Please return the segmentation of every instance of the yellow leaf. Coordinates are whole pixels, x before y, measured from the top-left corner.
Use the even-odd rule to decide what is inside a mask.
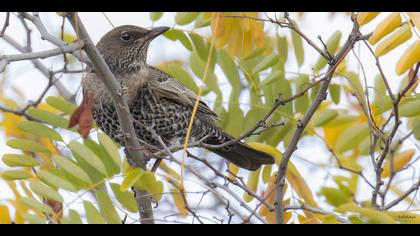
[[[170,190],[171,195],[176,206],[179,212],[179,214],[182,218],[186,218],[188,215],[188,210],[185,204],[184,197],[186,197],[181,194],[184,194],[177,189],[174,188]]]
[[[229,163],[228,167],[229,169],[229,173],[228,178],[234,180],[232,179],[236,179],[234,175],[233,174],[237,175],[236,174],[238,173],[239,169],[240,168],[232,163]]]
[[[24,120],[26,118],[10,113],[1,113],[4,119],[0,122],[0,126],[3,127],[6,136],[11,137],[23,138],[26,137],[25,133],[19,129],[17,128],[17,124]],[[12,109],[18,109],[18,104],[12,100],[2,96],[0,96],[0,101],[6,106]]]
[[[397,30],[385,39],[376,47],[375,51],[375,55],[378,57],[382,56],[386,54],[398,46],[410,39],[412,35],[411,29],[409,24],[405,24],[402,26]]]
[[[391,14],[386,18],[379,24],[378,24],[373,32],[372,36],[368,40],[370,44],[374,45],[375,44],[384,37],[393,31],[401,25],[402,20],[401,16],[399,12],[396,12]]]
[[[282,155],[280,151],[278,149],[266,144],[259,143],[255,142],[251,142],[247,144],[254,148],[261,151],[269,154],[274,157],[277,164],[279,164],[282,157]]]
[[[411,160],[415,153],[415,149],[412,149],[402,152],[398,155],[394,156],[394,168],[393,168],[396,172],[400,170],[408,164]],[[384,165],[384,167],[383,171],[381,175],[384,178],[389,177],[391,173],[391,165],[390,160],[387,160]]]
[[[211,15],[211,21],[212,37],[215,37],[215,44],[216,48],[220,48],[227,47],[232,55],[241,56],[245,57],[251,53],[253,47],[259,48],[263,46],[265,41],[265,34],[263,30],[263,24],[254,20],[246,18],[249,17],[258,17],[258,12],[216,12],[209,14],[203,13],[203,18],[210,17]],[[240,18],[234,18],[229,16],[243,16]]]
[[[420,31],[420,12],[407,12],[407,14],[412,22],[413,22],[417,29],[418,30]]]
[[[181,176],[174,170],[168,166],[164,160],[160,163],[159,168],[168,174],[172,177],[178,180],[182,179],[181,178]]]
[[[11,222],[11,220],[8,208],[6,205],[0,205],[0,224],[10,224]]]
[[[340,73],[344,73],[346,71],[347,67],[346,61],[344,58],[339,64],[337,67],[336,72]]]
[[[396,71],[397,75],[401,75],[405,73],[408,70],[413,67],[414,64],[419,62],[420,60],[420,42],[418,39],[414,44],[407,48],[401,57],[398,61],[396,67]]]
[[[341,213],[350,212],[357,212],[361,214],[363,218],[364,217],[369,220],[370,223],[395,224],[395,220],[390,216],[384,212],[379,211],[369,208],[362,208],[353,203],[348,203],[343,205],[342,205],[336,209],[336,211]]]
[[[338,135],[335,147],[338,154],[339,153],[343,153],[343,152],[357,148],[360,143],[369,135],[369,128],[367,124],[365,123],[361,123],[359,124],[358,124],[348,128]]]
[[[309,205],[313,207],[317,207],[317,204],[313,198],[313,195],[309,187],[292,162],[289,162],[288,167],[286,174],[286,178],[292,187],[301,198]],[[276,163],[279,163],[281,156],[281,152],[277,149],[271,146],[264,144],[258,143],[252,142],[254,143],[249,143],[250,146],[256,149],[267,153],[271,155],[276,159]]]
[[[360,26],[364,25],[368,23],[376,17],[379,13],[380,12],[359,12],[357,16],[357,20]]]
[[[338,136],[345,130],[349,127],[357,123],[357,117],[351,116],[339,116],[334,119],[334,120],[330,122],[325,126],[324,127],[324,138],[326,143],[329,148],[335,149],[336,144]]]

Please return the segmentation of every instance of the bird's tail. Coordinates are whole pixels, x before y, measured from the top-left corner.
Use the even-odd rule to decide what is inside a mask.
[[[272,156],[264,152],[255,149],[242,142],[238,142],[227,148],[216,149],[209,150],[219,155],[225,159],[242,168],[252,171],[254,171],[261,167],[261,165],[266,164],[274,164],[275,160]],[[210,140],[209,144],[217,145],[222,143],[219,143],[215,140]],[[226,142],[233,139],[232,137],[226,134],[227,140],[224,141]]]

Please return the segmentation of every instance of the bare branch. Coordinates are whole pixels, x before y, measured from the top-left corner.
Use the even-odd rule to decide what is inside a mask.
[[[384,207],[384,210],[388,210],[398,204],[413,192],[416,191],[418,191],[420,187],[420,177],[419,180],[409,189],[405,192],[399,197]]]
[[[39,13],[35,12],[32,15],[28,13],[22,11],[21,16],[24,18],[32,22],[34,25],[38,30],[41,35],[41,38],[55,45],[60,48],[62,48],[68,45],[68,43],[55,37],[48,32],[41,20]],[[80,61],[85,63],[89,63],[89,61],[85,54],[84,54],[80,51],[78,52],[74,52],[71,54],[80,60]]]
[[[67,101],[74,102],[74,96],[67,89],[59,80],[59,79],[53,76],[53,80],[55,81],[54,85],[55,87],[58,91]],[[31,52],[30,46],[23,47],[17,42],[12,38],[7,35],[4,35],[3,39],[19,51],[25,53]],[[35,67],[36,68],[48,79],[50,77],[51,73],[47,67],[43,65],[41,61],[37,59],[32,59],[34,60],[30,60]]]
[[[48,50],[37,52],[31,52],[19,54],[9,55],[4,55],[0,56],[0,61],[4,61],[5,62],[1,62],[0,71],[0,73],[4,70],[7,64],[11,62],[26,60],[43,59],[49,57],[55,56],[67,53],[71,53],[76,51],[80,49],[80,44],[69,44],[71,45],[67,45],[60,48]],[[83,47],[83,42],[81,46]]]
[[[0,31],[0,38],[3,37],[4,34],[8,26],[9,26],[10,12],[6,12],[5,22],[2,29]]]
[[[337,67],[346,56],[353,47],[356,42],[358,41],[360,36],[359,27],[356,20],[353,19],[353,29],[346,42],[343,46],[339,53],[335,56],[334,61],[329,67],[325,76],[325,79],[320,88],[312,104],[307,111],[301,121],[298,121],[297,128],[291,140],[289,145],[284,153],[280,164],[278,170],[278,174],[276,178],[277,191],[276,192],[276,219],[277,223],[284,223],[284,217],[283,219],[284,211],[283,200],[284,194],[285,176],[290,158],[292,157],[292,155],[297,148],[297,145],[306,127],[317,109],[322,102],[326,97],[328,88],[335,71]]]

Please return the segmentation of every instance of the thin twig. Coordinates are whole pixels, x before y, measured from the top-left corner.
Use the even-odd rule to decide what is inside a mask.
[[[8,26],[9,26],[10,12],[6,12],[6,15],[5,22],[2,29],[0,31],[0,38],[3,37],[4,34]]]

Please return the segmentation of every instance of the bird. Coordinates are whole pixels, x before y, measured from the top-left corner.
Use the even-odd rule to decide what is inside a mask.
[[[158,27],[147,29],[132,25],[124,25],[114,28],[104,35],[96,45],[98,50],[111,71],[115,76],[127,97],[128,105],[132,117],[136,135],[142,147],[150,152],[157,151],[156,149],[162,149],[161,140],[168,146],[184,145],[188,127],[197,97],[197,95],[172,76],[153,66],[147,64],[147,54],[150,42],[171,28],[167,27]],[[88,94],[93,98],[92,116],[98,127],[105,133],[118,143],[124,146],[117,113],[110,93],[106,88],[92,66],[88,65],[85,74],[82,79],[83,94]],[[200,99],[190,134],[190,143],[199,142],[209,145],[220,145],[235,139],[219,127],[217,116],[206,103]],[[253,148],[243,142],[239,141],[225,147],[217,149],[213,148],[206,148],[239,167],[253,172],[265,164],[274,164],[275,160],[271,155]]]

